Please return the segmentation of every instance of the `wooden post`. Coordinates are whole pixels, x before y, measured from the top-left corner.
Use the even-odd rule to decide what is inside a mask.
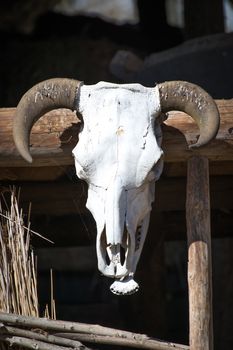
[[[189,328],[190,350],[213,350],[212,305],[212,287],[211,248],[210,215],[209,186],[209,163],[206,157],[197,156],[189,159],[188,164],[186,210],[187,233],[188,239],[188,278],[189,300]]]

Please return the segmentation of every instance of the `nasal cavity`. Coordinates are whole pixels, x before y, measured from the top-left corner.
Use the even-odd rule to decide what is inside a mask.
[[[104,258],[107,265],[109,266],[110,264],[110,260],[108,252],[108,248],[106,236],[106,229],[104,228],[100,237],[100,244],[103,257]]]
[[[112,243],[107,244],[107,241],[106,230],[104,229],[101,236],[101,249],[104,254],[106,265],[114,264],[116,266],[117,264],[121,264],[123,266],[126,260],[128,250],[129,242],[129,235],[126,229],[127,228],[124,228],[124,232],[123,234],[122,241],[117,244],[110,244]]]
[[[120,249],[120,260],[122,267],[124,265],[126,257],[126,250],[125,249],[121,244]]]

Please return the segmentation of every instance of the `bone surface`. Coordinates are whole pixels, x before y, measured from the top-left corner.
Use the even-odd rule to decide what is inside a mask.
[[[118,295],[131,295],[138,291],[139,287],[138,283],[130,276],[122,280],[117,280],[110,286],[110,290],[115,294]]]
[[[147,88],[139,84],[125,84],[121,85],[102,82],[88,86],[84,85],[80,87],[79,98],[77,109],[83,115],[83,129],[79,137],[79,142],[73,151],[75,159],[76,170],[78,177],[85,180],[89,184],[87,207],[92,213],[97,225],[97,238],[96,245],[99,269],[104,275],[117,279],[110,288],[114,294],[132,294],[138,290],[138,285],[132,278],[140,256],[147,232],[151,208],[154,197],[154,181],[159,178],[163,165],[161,159],[163,153],[160,146],[161,142],[161,133],[159,124],[155,122],[160,112],[160,106],[159,93],[157,87]]]
[[[29,149],[29,138],[32,125],[45,113],[55,108],[64,107],[77,111],[82,121],[82,127],[79,136],[79,141],[73,152],[78,177],[86,181],[88,185],[88,197],[86,205],[96,221],[97,231],[96,247],[99,271],[106,276],[116,279],[110,289],[116,294],[131,294],[138,290],[138,285],[133,279],[147,233],[150,217],[151,205],[154,199],[154,186],[161,174],[163,167],[163,152],[161,148],[162,136],[160,124],[164,119],[164,113],[174,110],[179,110],[189,114],[199,126],[200,134],[198,141],[189,147],[199,147],[205,145],[215,137],[219,127],[219,114],[216,104],[209,94],[200,87],[192,83],[181,81],[173,81],[161,83],[153,88],[148,88],[138,84],[115,84],[104,82],[88,86],[79,81],[71,79],[55,78],[37,84],[22,97],[17,108],[14,124],[14,139],[20,153],[26,160],[32,161]],[[37,105],[38,96],[43,96],[42,101]]]

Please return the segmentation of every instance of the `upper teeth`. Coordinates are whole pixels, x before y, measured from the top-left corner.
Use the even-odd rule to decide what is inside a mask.
[[[114,266],[118,265],[121,261],[120,256],[120,245],[118,244],[114,245],[110,245],[107,247],[107,251],[109,256],[110,261],[114,264]]]
[[[116,253],[118,254],[112,256],[112,261],[111,259],[112,262],[115,266],[120,263],[120,253]]]

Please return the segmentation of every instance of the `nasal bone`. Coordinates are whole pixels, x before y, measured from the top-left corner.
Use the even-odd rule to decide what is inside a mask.
[[[126,204],[127,200],[126,196],[126,192],[124,188],[121,184],[120,179],[116,179],[112,185],[107,190],[105,213],[106,217],[106,240],[107,246],[114,246],[121,245],[123,240],[124,228],[125,224],[126,212]]]

